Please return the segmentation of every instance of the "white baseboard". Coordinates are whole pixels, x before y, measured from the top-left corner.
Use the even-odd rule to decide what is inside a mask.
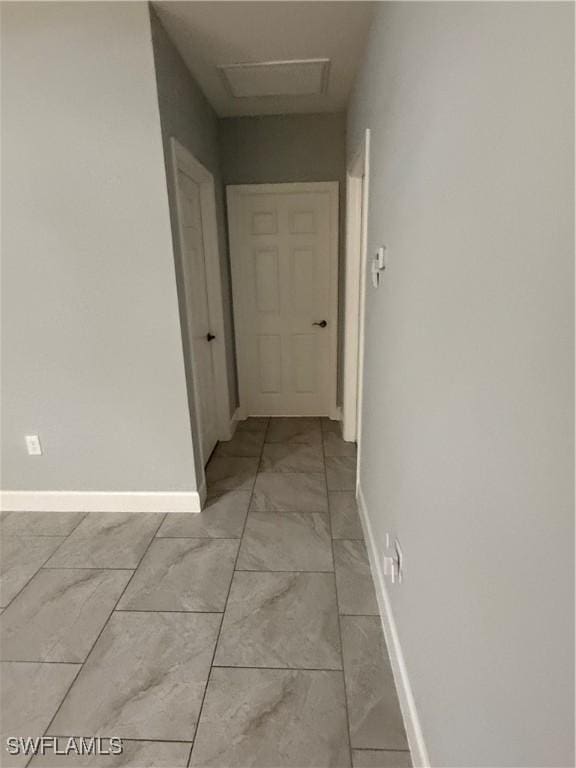
[[[332,408],[331,407],[330,418],[331,420],[342,421],[342,407],[340,406],[336,406]]]
[[[35,511],[48,513],[69,511],[76,512],[117,512],[132,513],[147,512],[170,513],[197,513],[201,512],[202,502],[200,492],[87,492],[65,491],[2,491],[0,495],[2,511]]]
[[[360,516],[365,535],[369,559],[386,642],[405,726],[413,764],[415,768],[430,768],[430,762],[423,735],[396,626],[382,569],[379,551],[375,541],[362,489],[358,485],[357,492],[357,499]]]

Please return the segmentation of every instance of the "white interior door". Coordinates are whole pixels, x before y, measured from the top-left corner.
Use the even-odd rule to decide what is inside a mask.
[[[310,184],[246,185],[228,188],[234,304],[241,411],[243,415],[301,416],[306,415],[334,415],[336,404],[337,285],[338,258],[337,253],[338,183]]]
[[[218,439],[218,421],[214,367],[208,296],[200,185],[195,181],[182,169],[178,167],[177,178],[178,206],[181,232],[183,271],[187,321],[189,338],[193,347],[192,352],[197,417],[200,434],[203,461],[206,463]]]

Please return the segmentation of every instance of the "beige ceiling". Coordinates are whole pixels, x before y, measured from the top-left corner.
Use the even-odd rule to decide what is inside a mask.
[[[346,107],[356,71],[363,53],[374,6],[372,2],[324,2],[320,0],[305,2],[271,2],[264,0],[253,2],[174,2],[165,0],[153,3],[161,21],[202,89],[220,116],[344,111]],[[330,58],[330,69],[326,91],[322,94],[302,96],[275,96],[234,98],[218,70],[217,65],[254,62]]]

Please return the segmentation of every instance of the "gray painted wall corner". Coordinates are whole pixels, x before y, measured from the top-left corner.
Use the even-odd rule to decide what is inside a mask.
[[[195,491],[192,443],[186,417],[186,395],[173,266],[148,11],[141,3],[2,3],[2,221],[2,480],[5,491]],[[45,453],[40,457],[27,456],[23,435],[39,433]]]
[[[190,405],[194,400],[191,372],[190,345],[186,337],[185,310],[177,230],[176,207],[171,159],[170,138],[174,137],[192,153],[214,176],[220,264],[224,294],[224,317],[226,338],[227,366],[231,397],[229,409],[231,417],[237,406],[237,385],[230,271],[228,253],[224,191],[221,168],[217,116],[200,88],[191,75],[180,55],[162,25],[152,6],[149,5],[157,89],[169,200],[173,244],[178,283],[179,303],[183,340],[184,355],[186,360],[188,397]],[[192,429],[196,433],[194,407],[190,406],[190,417]]]

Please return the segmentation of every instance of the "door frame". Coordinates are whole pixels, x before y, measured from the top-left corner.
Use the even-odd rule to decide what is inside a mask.
[[[230,256],[233,291],[234,295],[234,285],[241,285],[240,264],[234,260],[233,254],[241,248],[241,237],[240,222],[237,215],[240,196],[249,194],[300,193],[321,192],[328,193],[330,216],[329,228],[330,238],[330,267],[329,286],[330,294],[328,320],[331,331],[329,350],[331,375],[329,399],[329,418],[339,419],[339,410],[337,406],[338,352],[338,273],[339,261],[338,254],[339,220],[339,181],[310,182],[226,185],[230,246]],[[246,378],[242,363],[243,357],[244,320],[241,307],[234,306],[234,320],[237,358],[239,404],[238,417],[243,420],[248,415],[244,402],[243,394],[246,390]]]
[[[346,188],[346,259],[344,361],[342,425],[343,439],[347,441],[356,441],[358,445],[358,467],[360,463],[361,445],[363,378],[364,366],[364,331],[367,276],[367,239],[369,192],[370,150],[370,128],[366,130],[352,157],[347,169]]]
[[[199,185],[207,288],[208,309],[211,331],[216,337],[213,342],[212,354],[215,382],[215,393],[217,409],[218,440],[230,440],[231,423],[230,410],[230,385],[228,376],[223,301],[223,290],[221,269],[216,208],[215,184],[213,174],[186,149],[175,137],[170,137],[170,146],[172,181],[177,214],[177,227],[180,254],[184,253],[184,241],[178,184],[178,169],[182,170]],[[194,345],[190,343],[191,374],[195,398],[194,409],[197,425],[202,429],[200,409],[197,397],[199,391],[194,356]],[[210,456],[203,456],[202,439],[193,441],[198,450],[203,469]]]

